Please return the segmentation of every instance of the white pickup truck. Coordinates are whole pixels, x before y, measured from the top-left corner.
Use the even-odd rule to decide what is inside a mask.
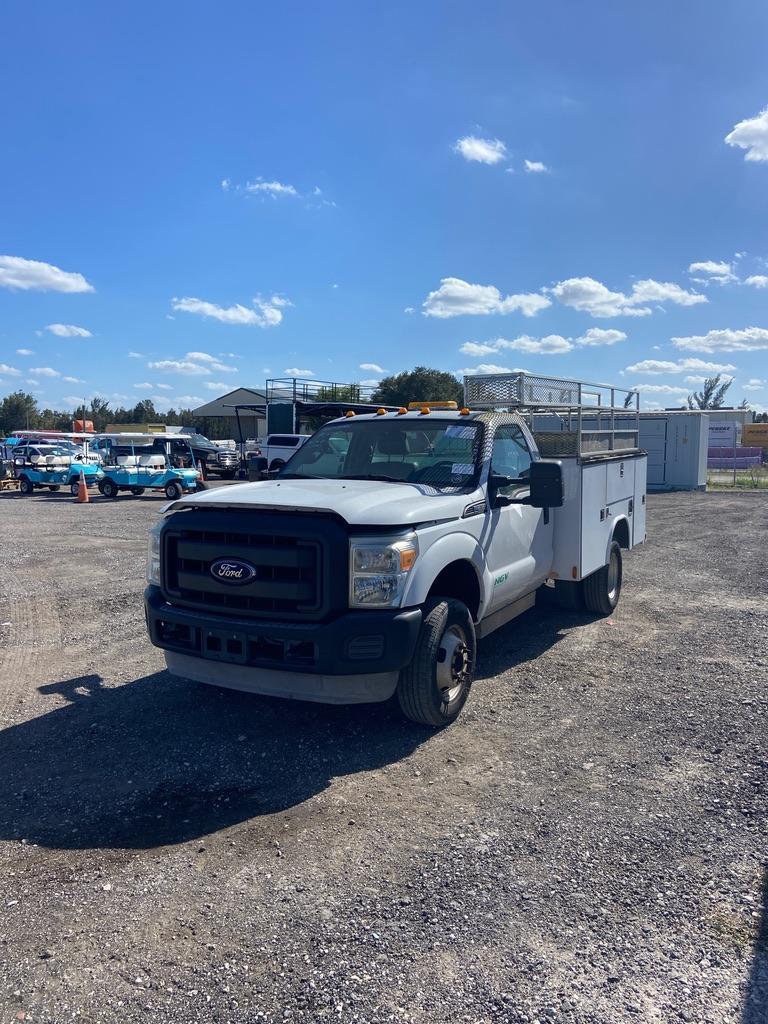
[[[439,727],[454,721],[467,699],[474,676],[477,641],[533,606],[540,588],[547,587],[565,604],[608,616],[618,604],[622,581],[622,551],[645,541],[646,455],[638,449],[636,415],[616,407],[613,387],[607,404],[597,386],[518,374],[467,378],[465,388],[474,410],[430,407],[347,416],[320,428],[273,479],[190,495],[169,505],[150,535],[145,609],[151,642],[164,650],[169,672],[187,679],[262,694],[334,703],[387,701],[395,692],[404,715],[417,722]]]

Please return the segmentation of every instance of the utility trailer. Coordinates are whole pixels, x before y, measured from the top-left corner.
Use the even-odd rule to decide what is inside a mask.
[[[598,615],[610,615],[618,605],[622,583],[622,551],[644,542],[646,459],[622,389],[524,374],[466,378],[467,407],[446,403],[346,415],[319,428],[272,479],[191,495],[172,503],[150,533],[145,610],[151,642],[164,650],[169,672],[183,678],[256,693],[333,703],[383,702],[396,693],[403,713],[412,720],[437,727],[452,723],[466,702],[474,676],[477,642],[533,606],[542,591]]]

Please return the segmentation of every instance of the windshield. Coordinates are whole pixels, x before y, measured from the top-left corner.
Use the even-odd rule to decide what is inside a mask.
[[[444,492],[460,491],[473,484],[477,472],[481,430],[480,424],[463,421],[396,419],[389,417],[385,420],[352,421],[325,427],[312,436],[292,457],[279,476],[334,479],[363,479],[424,484]]]
[[[183,437],[193,446],[199,449],[214,450],[218,450],[216,445],[206,437],[200,434],[190,434]]]

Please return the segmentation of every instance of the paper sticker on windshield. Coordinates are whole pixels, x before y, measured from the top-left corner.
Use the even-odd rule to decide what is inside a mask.
[[[452,466],[452,475],[472,475],[474,471],[474,467],[473,464],[468,464],[454,463]]]
[[[447,426],[445,433],[446,438],[460,438],[473,439],[475,434],[475,426],[455,425]]]

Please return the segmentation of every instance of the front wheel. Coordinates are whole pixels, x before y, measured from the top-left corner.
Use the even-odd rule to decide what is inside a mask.
[[[610,547],[608,563],[585,579],[582,584],[584,604],[589,611],[602,615],[610,615],[618,605],[622,583],[622,558],[620,545],[613,540]]]
[[[26,477],[20,477],[19,488],[21,494],[27,496],[32,495],[34,490],[34,486],[30,480]]]
[[[118,497],[119,491],[118,487],[115,482],[110,479],[105,479],[101,485],[101,492],[105,498],[115,499]]]
[[[79,496],[79,479],[75,478],[72,478],[69,485],[70,494],[75,498]]]
[[[164,489],[164,493],[169,500],[176,500],[182,496],[183,492],[181,485],[175,480],[167,483]]]
[[[145,491],[145,487],[131,487],[131,493],[136,496],[142,495]]]
[[[438,727],[448,725],[458,717],[468,697],[473,680],[476,656],[476,635],[470,612],[462,602],[457,599],[436,597],[426,604],[421,628],[411,663],[401,670],[397,691],[400,708],[406,717],[417,723]]]

